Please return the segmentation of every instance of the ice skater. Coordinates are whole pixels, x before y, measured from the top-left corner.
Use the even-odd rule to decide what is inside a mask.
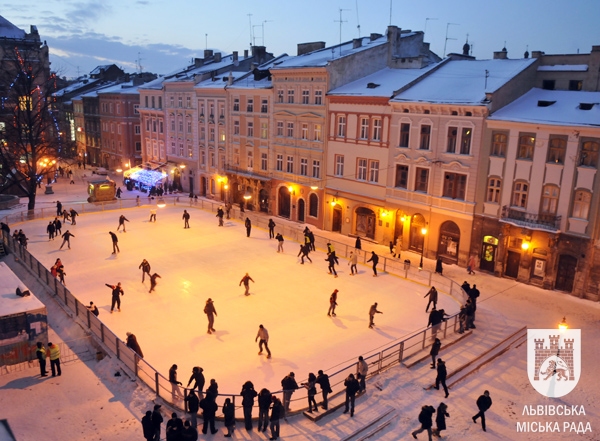
[[[239,284],[239,286],[241,286],[243,282],[245,289],[245,295],[248,296],[250,295],[249,288],[249,283],[251,280],[254,284],[255,283],[253,279],[250,277],[248,273],[246,273],[244,277],[241,280]]]
[[[70,238],[75,236],[67,230],[62,236],[63,240],[62,244],[61,244],[60,248],[61,250],[66,243],[68,245],[68,249],[71,249],[70,244]]]
[[[122,214],[119,218],[119,222],[117,230],[117,232],[119,232],[121,227],[123,228],[123,232],[126,232],[125,224],[126,220],[128,222],[130,221],[123,215]]]
[[[56,216],[53,222],[55,229],[55,236],[58,235],[62,235],[62,223]]]
[[[327,258],[323,260],[328,261],[328,266],[329,274],[333,274],[336,279],[338,277],[337,273],[335,269],[336,259],[335,253],[329,253]]]
[[[56,216],[58,217],[62,215],[63,213],[62,203],[61,202],[57,200],[56,205]]]
[[[274,229],[276,225],[274,221],[271,219],[270,218],[268,223],[269,235],[269,239],[271,239],[275,237]]]
[[[339,261],[336,255],[336,253],[334,247],[331,243],[327,242],[327,247],[328,251],[327,252],[328,256],[333,256],[333,260],[334,258],[336,264],[339,265]]]
[[[297,257],[301,257],[301,264],[304,264],[304,258],[306,257],[307,260],[312,263],[312,261],[309,256],[310,250],[310,248],[308,244],[303,244],[305,245],[300,244],[300,250]]]
[[[217,210],[216,218],[217,216],[218,218],[219,226],[223,226],[224,224],[224,219],[223,221],[224,216],[224,212],[222,208],[222,207],[219,206]]]
[[[49,238],[49,240],[54,240],[55,234],[55,226],[53,222],[51,220],[48,225],[46,231],[47,231]]]
[[[217,314],[214,304],[211,298],[207,298],[206,304],[204,308],[204,312],[207,316],[208,320],[208,327],[207,332],[208,334],[212,334],[212,332],[216,332],[214,328],[213,327],[214,321],[214,317],[218,315]]]
[[[190,216],[186,209],[184,210],[182,218],[184,221],[184,229],[190,228],[189,226],[189,222]]]
[[[370,259],[366,261],[368,262],[372,262],[373,276],[373,277],[377,277],[377,266],[379,259],[379,257],[373,250]]]
[[[149,222],[156,222],[156,214],[157,210],[155,208],[151,208],[150,211],[150,215]]]
[[[244,223],[245,225],[247,237],[250,237],[251,231],[252,226],[251,221],[249,218],[250,217],[246,217],[245,223]]]
[[[76,217],[80,214],[72,208],[70,210],[71,225],[76,225]]]
[[[351,273],[350,275],[352,276],[356,274],[358,274],[357,267],[358,252],[350,251],[349,260],[348,265],[350,265]]]
[[[118,244],[118,238],[116,234],[112,232],[108,232],[111,237],[113,247],[113,251],[112,254],[115,254],[120,251]]]
[[[183,399],[183,396],[179,387],[183,384],[177,380],[177,372],[178,366],[174,363],[169,370],[169,381],[171,385],[172,393],[172,397],[173,401]]]
[[[142,270],[143,271],[142,276],[142,283],[143,283],[145,279],[145,275],[148,274],[149,278],[151,275],[150,273],[151,267],[149,263],[146,259],[143,259],[143,260],[139,266],[138,268]]]
[[[369,328],[373,328],[375,326],[374,321],[374,317],[376,313],[382,314],[382,312],[377,310],[378,303],[375,303],[370,307],[369,312]]]
[[[335,317],[336,316],[335,311],[335,309],[337,305],[337,299],[338,289],[335,289],[331,295],[330,296],[329,303],[330,301],[330,306],[327,315]]]
[[[121,286],[121,282],[119,282],[115,285],[106,284],[104,285],[112,289],[112,296],[111,311],[110,311],[112,314],[116,304],[118,312],[122,311],[120,310],[121,300],[119,296],[124,295],[124,291]]]
[[[278,253],[282,252],[281,253],[285,252],[283,250],[284,237],[279,233],[277,233],[275,237],[276,238],[278,242],[278,246],[277,251]]]
[[[429,308],[429,307],[433,302],[433,309],[436,309],[437,305],[438,297],[438,293],[435,287],[433,285],[424,297],[425,298],[429,296],[429,299],[425,312],[428,312]]]
[[[150,293],[154,291],[157,284],[157,278],[161,278],[161,276],[159,274],[155,273],[150,276],[150,280],[151,284],[149,292]]]
[[[258,355],[261,355],[263,352],[263,343],[267,353],[267,358],[271,358],[271,352],[268,346],[269,335],[267,329],[261,324],[260,323],[259,327],[255,340],[259,342],[259,351]]]

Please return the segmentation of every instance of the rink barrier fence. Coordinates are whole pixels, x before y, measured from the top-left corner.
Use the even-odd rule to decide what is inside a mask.
[[[177,409],[187,411],[187,402],[183,401],[191,389],[175,385],[131,349],[95,316],[35,258],[11,236],[4,235],[5,246],[10,250],[54,293],[54,297],[83,322],[109,353],[117,357],[129,371],[155,392],[157,396]],[[430,326],[382,349],[378,348],[362,355],[369,367],[367,380],[401,363],[405,359],[422,351],[433,342],[433,332]],[[437,292],[450,294],[460,305],[466,301],[467,295],[459,284],[444,276],[425,270],[421,270],[398,259],[380,255],[378,270],[421,284],[425,287],[436,286]],[[363,250],[356,250],[354,246],[315,235],[315,248],[326,252],[328,243],[332,244],[338,257],[347,258],[352,250],[359,253],[359,263],[367,265],[368,269],[360,268],[359,271],[371,272],[371,266],[367,261],[370,256],[370,242],[363,241]],[[137,207],[136,199],[118,199],[108,203],[66,204],[62,207],[74,208],[79,214]],[[202,209],[215,213],[224,202],[202,199],[194,200],[181,196],[163,196],[163,200],[169,205]],[[329,395],[330,399],[345,392],[343,383],[350,373],[356,374],[356,362],[347,361],[344,367],[328,372],[333,392]],[[3,221],[9,224],[44,218],[56,218],[56,209],[43,208],[7,215]],[[224,221],[242,220],[246,217],[251,219],[253,228],[268,229],[268,220],[274,216],[247,210],[243,212],[234,206],[231,213],[231,219]],[[280,223],[275,229],[285,237],[284,248],[290,246],[290,239],[304,244],[304,225],[291,226]],[[292,396],[290,407],[292,415],[308,408],[307,390],[302,386]],[[443,338],[459,331],[458,314],[450,315],[438,331],[438,337]],[[236,409],[236,419],[241,415],[241,395],[221,392],[216,399],[220,410],[226,398],[230,398]],[[139,206],[155,206],[158,198],[151,200],[142,197]],[[283,401],[283,390],[271,392]],[[255,404],[255,418],[258,412],[258,403]],[[321,395],[319,391],[315,397],[318,402]],[[206,388],[210,384],[207,377]],[[299,405],[302,400],[307,405]]]

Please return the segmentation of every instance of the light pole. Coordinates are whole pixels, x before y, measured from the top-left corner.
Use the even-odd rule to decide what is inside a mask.
[[[419,270],[421,270],[423,267],[423,259],[425,244],[425,236],[427,233],[427,229],[426,227],[422,227],[421,229],[421,233],[423,237],[423,240],[421,254],[419,266]]]

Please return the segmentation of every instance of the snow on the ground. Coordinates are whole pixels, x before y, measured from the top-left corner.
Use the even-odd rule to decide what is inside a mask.
[[[101,309],[100,319],[124,340],[127,330],[136,333],[147,361],[166,375],[171,363],[178,363],[180,380],[186,382],[192,366],[203,365],[207,379],[216,377],[221,392],[235,393],[248,378],[259,388],[278,389],[281,378],[292,369],[301,380],[310,372],[352,362],[355,357],[424,327],[428,316],[424,313],[426,288],[387,274],[373,279],[369,267],[360,267],[360,277],[348,277],[347,261],[340,259],[340,277],[328,276],[323,251],[311,254],[314,264],[299,265],[294,242],[286,241],[286,254],[277,254],[275,242],[262,230],[254,228],[251,238],[246,238],[241,224],[231,221],[220,229],[213,214],[192,209],[191,229],[184,231],[181,218],[182,207],[159,210],[157,224],[147,223],[148,208],[122,210],[129,220],[127,233],[119,233],[121,253],[113,257],[108,230],[116,231],[118,212],[79,216],[77,226],[63,226],[75,233],[70,250],[58,251],[59,239],[49,242],[44,232],[47,220],[21,224],[30,238],[29,250],[48,267],[59,256],[66,266],[68,288],[84,303],[92,299]],[[482,353],[490,344],[486,341],[506,329],[506,335],[523,326],[552,329],[564,315],[571,328],[582,328],[582,375],[575,390],[561,399],[546,399],[532,388],[527,377],[525,345],[510,351],[453,387],[447,400],[440,391],[422,389],[436,377],[425,362],[410,369],[396,367],[371,381],[366,395],[357,400],[357,414],[351,419],[340,411],[314,424],[299,414],[282,425],[282,440],[334,440],[350,434],[389,407],[397,409],[398,418],[371,439],[387,440],[412,439],[410,432],[418,427],[417,417],[422,404],[448,403],[450,415],[445,440],[518,440],[599,439],[597,399],[600,390],[594,374],[600,358],[595,343],[600,336],[598,304],[488,275],[466,276],[463,268],[447,266],[444,273],[459,283],[466,278],[481,290],[475,334],[467,339],[464,345],[479,346]],[[154,396],[146,387],[123,377],[113,377],[119,363],[109,357],[101,361],[67,363],[59,380],[39,380],[37,367],[0,376],[0,418],[7,418],[18,440],[57,439],[89,439],[118,440],[141,439],[141,416],[152,407]],[[516,433],[516,421],[560,421],[591,422],[593,433]],[[70,340],[85,335],[47,296],[40,296],[48,306],[52,338]],[[575,417],[539,417],[522,415],[524,406],[542,404],[584,405],[587,415]],[[484,434],[469,418],[476,413],[475,400],[487,388],[494,402],[487,414],[488,432]],[[259,358],[254,338],[260,322],[270,330],[273,359]],[[137,266],[146,257],[161,277],[155,293],[149,294]],[[123,312],[110,314],[110,291],[103,283],[124,283]],[[203,305],[208,296],[215,300],[217,335],[207,335]],[[329,294],[336,288],[340,290],[337,319],[326,317]],[[376,316],[377,330],[367,330],[367,309],[376,300],[384,314]],[[248,298],[238,284],[245,271],[255,279]],[[9,263],[30,288],[36,281],[19,264]],[[264,435],[247,434],[239,423],[233,439],[264,439]],[[454,300],[442,295],[441,305],[453,313],[457,306]],[[440,355],[451,360],[467,346],[458,346]],[[383,388],[382,392],[371,386],[376,382]],[[323,235],[340,236],[319,231]]]

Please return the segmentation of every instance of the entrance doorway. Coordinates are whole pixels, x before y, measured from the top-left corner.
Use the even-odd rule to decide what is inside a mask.
[[[300,222],[304,222],[305,220],[305,203],[304,199],[299,199],[298,202],[298,221]]]
[[[506,277],[517,278],[518,276],[518,270],[519,270],[521,254],[517,252],[513,251],[508,251],[507,255],[507,259],[505,273]]]
[[[333,207],[332,224],[332,231],[335,232],[341,233],[342,225],[342,207],[338,204],[337,204]]]
[[[201,196],[206,197],[207,189],[207,178],[205,177],[201,177],[201,183],[200,194]]]
[[[376,217],[374,212],[370,209],[363,207],[361,207],[356,210],[356,235],[373,239],[375,238],[375,225]]]
[[[278,192],[278,215],[285,218],[290,218],[291,212],[291,196],[289,191],[287,187],[281,186]]]
[[[480,259],[480,269],[485,271],[494,272],[495,267],[495,263],[496,253],[498,243],[498,239],[492,236],[484,236],[483,241],[481,254]]]
[[[444,261],[450,263],[458,263],[458,254],[460,239],[460,229],[453,221],[445,221],[440,227],[438,247],[438,256],[443,258]]]
[[[420,253],[423,251],[424,243],[424,236],[422,233],[422,228],[426,228],[427,224],[423,215],[418,213],[413,215],[411,219],[410,232],[410,240],[409,249],[416,252]]]
[[[572,292],[575,274],[576,272],[577,259],[575,257],[567,255],[560,255],[558,263],[557,275],[556,279],[555,288],[557,290],[568,292]]]
[[[269,195],[267,190],[263,189],[262,188],[259,192],[259,196],[260,210],[262,212],[268,213],[269,211]]]

